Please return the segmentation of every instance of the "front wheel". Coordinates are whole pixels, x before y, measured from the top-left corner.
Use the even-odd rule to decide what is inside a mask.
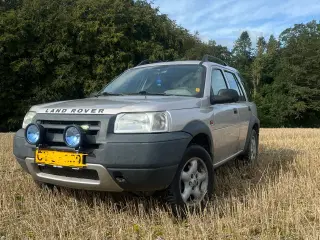
[[[196,145],[192,145],[188,147],[178,168],[175,176],[171,184],[167,190],[167,201],[174,207],[181,207],[184,209],[187,207],[191,207],[202,206],[206,200],[210,199],[213,191],[213,167],[210,155],[208,153],[203,147]]]

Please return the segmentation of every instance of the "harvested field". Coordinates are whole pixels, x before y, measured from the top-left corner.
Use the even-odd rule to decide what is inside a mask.
[[[0,134],[0,239],[135,239],[286,239],[319,239],[320,233],[320,129],[261,129],[260,140],[260,151],[259,164],[251,168],[246,166],[237,166],[232,162],[218,169],[216,175],[216,189],[214,197],[205,211],[201,214],[189,215],[184,221],[177,221],[168,210],[151,198],[130,198],[125,201],[116,202],[108,194],[65,189],[51,191],[37,188],[29,175],[23,172],[12,155],[12,144],[13,134]]]

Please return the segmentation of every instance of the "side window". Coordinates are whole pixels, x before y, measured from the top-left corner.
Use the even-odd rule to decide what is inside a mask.
[[[221,70],[217,69],[215,69],[212,71],[211,82],[211,89],[214,95],[218,95],[219,90],[224,89],[228,88],[227,87],[224,77]]]
[[[235,75],[232,73],[225,71],[225,74],[231,90],[232,89],[233,89],[237,91],[240,97],[239,99],[240,101],[244,101],[246,100],[242,90]]]

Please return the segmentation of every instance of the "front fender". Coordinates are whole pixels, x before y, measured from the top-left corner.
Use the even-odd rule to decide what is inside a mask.
[[[209,146],[210,152],[211,157],[213,157],[213,137],[211,133],[211,131],[207,124],[205,124],[204,122],[197,120],[195,120],[190,122],[181,130],[188,133],[192,135],[193,138],[199,134],[205,134],[208,138],[209,142]]]

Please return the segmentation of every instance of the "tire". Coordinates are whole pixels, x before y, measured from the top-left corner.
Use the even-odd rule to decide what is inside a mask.
[[[206,150],[202,147],[198,145],[192,145],[187,148],[181,161],[178,167],[177,171],[171,184],[166,190],[166,195],[165,199],[167,203],[169,203],[174,213],[180,213],[180,210],[184,210],[182,214],[184,214],[187,209],[193,210],[197,209],[202,208],[207,200],[211,199],[213,191],[213,176],[214,174],[212,161],[210,156]]]
[[[243,160],[246,164],[253,165],[257,163],[258,155],[259,144],[259,140],[258,135],[255,129],[252,129],[250,137],[250,140],[244,155],[242,156],[241,160]]]

